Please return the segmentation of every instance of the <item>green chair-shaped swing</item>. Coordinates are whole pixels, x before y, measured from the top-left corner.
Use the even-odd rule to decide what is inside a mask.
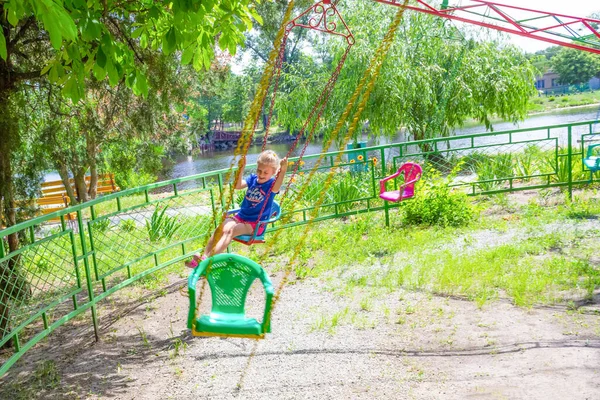
[[[202,261],[194,270],[188,278],[188,289],[190,305],[188,317],[188,326],[194,336],[208,336],[239,337],[261,339],[271,330],[269,320],[273,294],[273,287],[267,273],[260,265],[249,259],[235,254],[220,254]],[[262,323],[253,318],[247,318],[245,314],[245,303],[248,292],[255,279],[259,279],[264,287],[266,298]],[[200,276],[205,276],[210,287],[212,298],[212,308],[210,314],[197,317],[196,288]]]
[[[584,164],[590,171],[595,172],[600,171],[600,144],[594,144],[589,146],[588,147],[586,156],[583,160]],[[596,152],[593,150],[596,149]]]

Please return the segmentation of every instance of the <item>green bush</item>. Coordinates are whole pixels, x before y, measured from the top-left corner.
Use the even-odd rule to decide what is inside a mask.
[[[417,190],[414,198],[403,203],[404,215],[404,219],[405,223],[412,225],[462,226],[467,224],[474,218],[475,212],[465,193],[450,190],[449,184],[455,175],[453,174],[444,179],[433,171],[429,171],[423,175],[429,177],[422,181],[420,190]]]

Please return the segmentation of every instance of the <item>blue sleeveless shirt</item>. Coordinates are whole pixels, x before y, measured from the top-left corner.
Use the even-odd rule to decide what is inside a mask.
[[[270,192],[268,199],[266,196],[274,182],[275,177],[273,177],[264,183],[260,184],[257,182],[258,178],[256,174],[252,174],[245,180],[248,186],[247,191],[238,213],[239,218],[249,222],[254,222],[258,221],[259,215],[261,220],[265,220],[269,219],[272,204],[276,193]],[[265,202],[267,202],[261,216],[260,214]]]

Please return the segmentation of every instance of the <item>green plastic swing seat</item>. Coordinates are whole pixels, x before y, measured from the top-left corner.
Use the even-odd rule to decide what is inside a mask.
[[[188,289],[190,304],[188,319],[188,326],[194,336],[208,336],[239,337],[261,339],[271,330],[269,320],[273,294],[273,287],[267,273],[260,265],[249,259],[235,254],[220,254],[202,261],[194,270],[188,278]],[[260,279],[265,291],[266,300],[262,322],[245,316],[245,303],[247,294],[255,279]],[[206,277],[212,296],[212,308],[210,314],[197,317],[196,302],[196,287],[200,276]]]

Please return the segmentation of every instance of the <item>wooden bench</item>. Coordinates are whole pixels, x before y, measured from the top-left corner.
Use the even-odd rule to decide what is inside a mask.
[[[45,182],[41,184],[42,192],[42,196],[35,200],[42,214],[45,215],[65,208],[69,206],[70,200],[62,180]],[[113,193],[120,190],[114,180],[114,174],[110,173],[108,174],[102,174],[98,175],[97,190],[97,194]],[[64,216],[68,220],[73,220],[77,217],[75,213],[70,213]],[[86,188],[89,189],[89,184],[91,179],[90,175],[85,177]],[[75,191],[74,181],[71,177],[69,181],[74,191]],[[59,221],[59,218],[55,218],[50,221]]]

